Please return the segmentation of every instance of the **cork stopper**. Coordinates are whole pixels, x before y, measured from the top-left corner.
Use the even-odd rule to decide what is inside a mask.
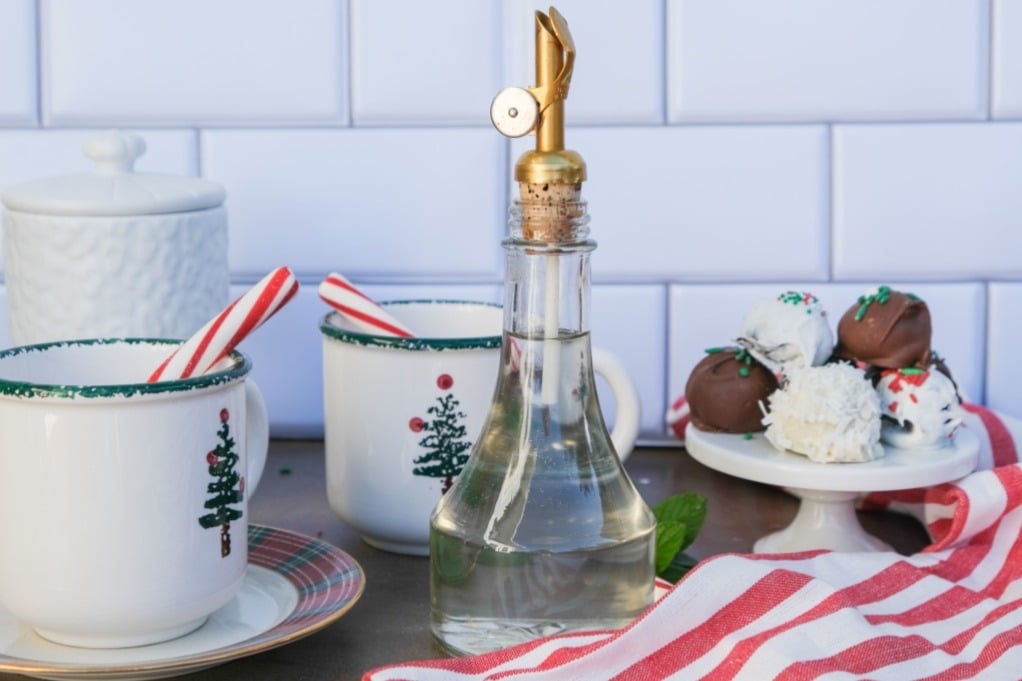
[[[581,198],[581,181],[573,184],[548,182],[542,183],[519,182],[519,205],[522,233],[524,240],[551,243],[566,243],[578,240],[587,232],[586,221],[581,220],[586,214],[586,204]]]

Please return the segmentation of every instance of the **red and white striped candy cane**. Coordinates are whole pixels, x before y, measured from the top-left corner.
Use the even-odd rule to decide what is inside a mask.
[[[340,274],[332,272],[320,285],[318,291],[321,298],[346,318],[357,330],[377,335],[411,338],[413,333]]]
[[[230,352],[250,333],[262,324],[286,304],[297,292],[299,285],[292,271],[287,267],[280,267],[272,272],[232,303],[174,351],[151,375],[147,382],[184,378],[205,373]]]

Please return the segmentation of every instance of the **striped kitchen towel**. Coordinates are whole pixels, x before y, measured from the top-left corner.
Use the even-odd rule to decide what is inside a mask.
[[[921,553],[906,557],[893,552],[849,553],[822,551],[782,554],[724,554],[701,562],[630,626],[618,631],[592,631],[551,637],[481,656],[413,662],[381,668],[365,674],[364,681],[456,679],[462,681],[506,679],[544,681],[584,679],[739,679],[863,679],[904,681],[910,679],[1022,679],[1022,466],[1017,461],[1019,422],[971,405],[969,427],[980,433],[984,448],[981,469],[961,480],[908,494],[870,495],[869,504],[915,511],[925,522],[933,540]]]

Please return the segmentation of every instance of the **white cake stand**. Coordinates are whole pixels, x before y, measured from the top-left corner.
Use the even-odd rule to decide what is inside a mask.
[[[925,450],[907,450],[886,446],[886,456],[873,461],[860,463],[816,463],[801,455],[775,449],[760,432],[747,439],[742,435],[703,432],[689,424],[685,434],[685,446],[694,459],[711,468],[740,478],[784,487],[801,500],[797,515],[789,526],[780,531],[760,538],[754,545],[755,552],[772,553],[820,549],[843,551],[879,551],[892,550],[888,545],[864,531],[855,513],[854,500],[865,492],[902,490],[935,485],[960,478],[972,472],[978,461],[979,441],[975,433],[960,427],[948,447]]]

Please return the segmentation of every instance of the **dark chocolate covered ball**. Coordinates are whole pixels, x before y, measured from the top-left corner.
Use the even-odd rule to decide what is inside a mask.
[[[926,368],[930,361],[932,329],[930,312],[925,302],[913,294],[893,290],[886,286],[881,286],[875,291],[864,295],[844,313],[837,327],[838,341],[834,351],[835,356],[879,367],[895,369],[913,367]]]
[[[777,378],[765,367],[753,359],[746,351],[735,348],[716,348],[707,351],[707,355],[693,369],[686,384],[685,396],[689,406],[691,423],[696,428],[709,432],[745,433],[765,430],[761,422],[763,414],[759,404],[778,388]]]

